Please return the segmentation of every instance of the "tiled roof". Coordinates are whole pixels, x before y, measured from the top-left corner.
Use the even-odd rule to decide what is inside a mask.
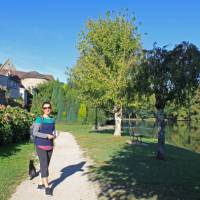
[[[34,78],[43,79],[50,80],[54,80],[54,79],[52,75],[42,74],[39,73],[35,71],[33,71],[25,73],[22,77],[22,79],[29,78]]]
[[[54,80],[53,76],[51,75],[45,74],[41,74],[36,71],[27,72],[21,71],[17,71],[15,67],[10,59],[7,59],[5,63],[4,64],[0,64],[0,75],[7,75],[5,76],[9,75],[18,77],[20,79],[32,78],[43,79],[50,80]]]
[[[4,70],[0,70],[0,74],[3,75],[8,75],[9,73],[13,76],[17,76],[19,79],[34,78],[43,79],[50,80],[54,80],[53,76],[52,75],[42,74],[39,73],[35,71],[30,72],[16,71],[11,71],[3,69]]]

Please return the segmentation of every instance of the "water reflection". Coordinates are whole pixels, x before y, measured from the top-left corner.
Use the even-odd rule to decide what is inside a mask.
[[[166,143],[172,144],[173,145],[191,150],[200,153],[200,124],[198,124],[198,122],[189,123],[182,121],[178,121],[180,122],[174,123],[167,122],[165,128],[165,135]],[[122,125],[124,134],[129,134],[131,127],[135,131],[149,137],[156,138],[157,136],[157,128],[154,121],[144,121],[136,120],[138,121],[130,120],[132,121],[124,120]]]

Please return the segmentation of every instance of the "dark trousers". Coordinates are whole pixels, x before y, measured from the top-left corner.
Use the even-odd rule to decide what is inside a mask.
[[[36,149],[39,159],[40,163],[40,168],[41,176],[42,178],[47,177],[49,176],[49,172],[48,169],[49,165],[53,150],[46,151],[46,150],[39,149],[37,146]]]

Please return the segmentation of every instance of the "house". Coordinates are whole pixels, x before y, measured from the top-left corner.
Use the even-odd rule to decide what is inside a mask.
[[[0,86],[5,87],[9,93],[11,98],[16,99],[21,97],[23,100],[25,105],[29,104],[29,94],[32,94],[35,88],[37,88],[39,84],[45,83],[54,79],[52,75],[42,74],[39,73],[35,71],[30,72],[18,71],[13,64],[9,58],[4,64],[0,65]]]
[[[6,93],[5,95],[6,91],[6,87],[5,89],[3,86],[0,86],[0,105],[4,105],[6,102]]]
[[[1,87],[4,87],[8,92],[9,97],[14,98],[12,99],[16,99],[20,97],[20,89],[19,91],[20,82],[19,78],[15,76],[5,75],[0,74],[0,83]]]
[[[41,74],[35,71],[30,72],[26,73],[21,77],[21,82],[24,87],[28,90],[32,92],[35,88],[37,88],[38,85],[44,83],[54,80],[53,76],[49,75]]]

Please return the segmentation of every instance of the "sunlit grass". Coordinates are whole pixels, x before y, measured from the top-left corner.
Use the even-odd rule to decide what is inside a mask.
[[[155,159],[156,146],[156,139],[151,138],[147,138],[142,141],[146,142],[142,145],[133,145],[127,144],[127,140],[130,140],[129,136],[118,137],[114,137],[110,131],[99,133],[92,131],[92,126],[86,125],[61,124],[61,123],[56,126],[60,130],[71,132],[87,155],[94,160],[96,164],[90,168],[90,172],[89,172],[91,181],[99,181],[102,191],[98,199],[144,199],[171,200],[175,199],[186,200],[196,200],[200,199],[200,154],[178,147],[166,144],[166,160],[160,161]]]

